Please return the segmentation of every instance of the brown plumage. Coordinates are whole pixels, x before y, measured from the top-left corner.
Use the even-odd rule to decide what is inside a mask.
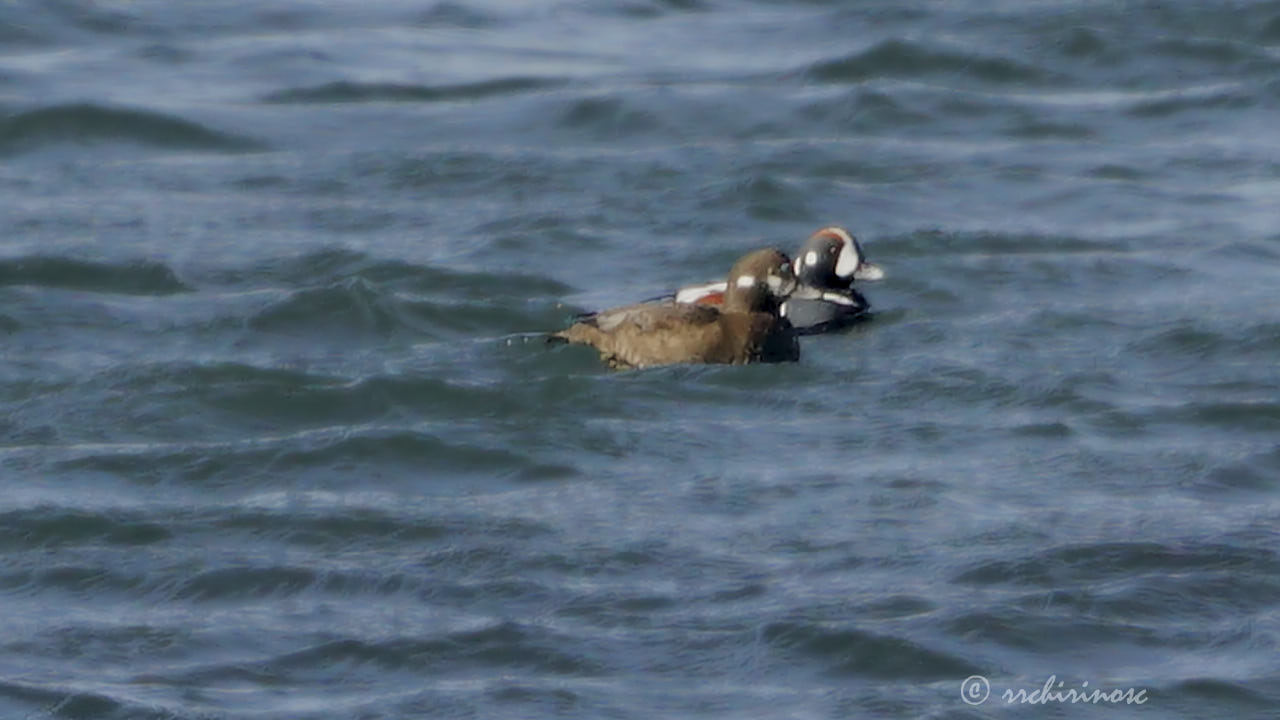
[[[553,335],[551,339],[592,346],[612,368],[638,368],[681,363],[713,363],[736,364],[798,360],[799,347],[789,323],[778,316],[778,305],[797,287],[792,267],[786,255],[775,249],[761,249],[753,252],[738,260],[730,271],[723,304],[717,307],[660,301],[628,306],[596,313]]]

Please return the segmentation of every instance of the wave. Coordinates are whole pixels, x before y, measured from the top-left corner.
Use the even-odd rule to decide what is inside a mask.
[[[331,249],[295,257],[270,260],[247,267],[209,272],[203,279],[206,283],[253,288],[292,288],[283,296],[244,319],[245,326],[259,333],[382,339],[394,338],[436,340],[530,332],[560,325],[568,315],[559,309],[560,299],[573,289],[556,280],[518,273],[456,270],[396,260],[379,259],[361,252]]]
[[[804,105],[798,112],[806,119],[834,125],[844,132],[900,131],[906,126],[927,124],[933,117],[907,105],[887,93],[882,93],[863,87],[838,97],[821,99]],[[844,162],[860,162],[855,158],[842,158],[834,161],[838,164]],[[898,158],[903,165],[910,165],[904,159]]]
[[[803,660],[816,661],[827,665],[832,672],[857,676],[894,679],[943,680],[983,673],[984,669],[964,659],[919,645],[905,638],[875,634],[855,629],[838,628],[823,624],[791,621],[766,624],[762,634],[765,641],[776,650]]]
[[[1241,42],[1202,38],[1170,38],[1151,43],[1146,50],[1152,55],[1162,55],[1174,58],[1180,58],[1215,64],[1230,66],[1234,74],[1252,69],[1268,71],[1275,68],[1276,62],[1261,48]]]
[[[1015,607],[1002,607],[999,612],[970,612],[951,619],[944,624],[947,632],[970,643],[994,643],[1023,651],[1051,654],[1118,644],[1154,645],[1161,642],[1155,631],[1145,625],[1125,621],[1075,615],[1047,616],[1038,612],[1039,608],[1027,610]],[[1047,598],[1041,598],[1041,604],[1069,604],[1072,599],[1067,592],[1060,589]]]
[[[1271,491],[1280,485],[1280,446],[1270,452],[1260,453],[1218,467],[1209,472],[1201,486],[1204,492],[1216,496],[1224,490],[1263,491]]]
[[[329,666],[344,659],[369,660],[392,667],[415,667],[423,669],[454,669],[465,666],[504,667],[557,675],[588,676],[601,674],[604,668],[599,661],[560,649],[567,645],[576,644],[545,629],[507,622],[484,629],[451,633],[438,638],[400,639],[374,643],[350,640],[329,643],[276,659],[275,663],[287,668],[298,666]]]
[[[247,325],[255,331],[288,334],[360,334],[369,333],[379,337],[388,337],[401,331],[419,330],[423,334],[429,334],[429,328],[415,325],[411,315],[405,312],[405,306],[363,279],[355,278],[326,287],[296,291],[287,298],[260,311],[247,320]]]
[[[1255,690],[1237,682],[1214,677],[1198,677],[1181,681],[1171,687],[1159,689],[1158,695],[1162,703],[1171,703],[1170,707],[1178,707],[1187,712],[1188,716],[1208,717],[1225,711],[1243,716],[1251,710],[1256,710],[1259,718],[1275,712],[1276,702],[1275,690],[1267,691]],[[1195,706],[1201,706],[1201,711],[1194,711]],[[1267,687],[1265,683],[1259,683],[1259,687]]]
[[[389,511],[377,508],[345,506],[339,510],[299,511],[291,507],[288,511],[251,508],[209,515],[211,530],[221,536],[235,532],[245,532],[259,538],[268,537],[292,544],[322,548],[349,547],[351,543],[373,538],[395,537],[401,543],[429,543],[447,539],[452,542],[464,537],[473,540],[484,538],[486,542],[523,542],[555,534],[551,527],[538,521],[515,518],[478,517],[466,513],[446,514]]]
[[[530,305],[526,299],[488,299],[477,301],[455,298],[438,301],[409,297],[358,277],[325,287],[297,291],[249,317],[246,325],[254,331],[279,335],[348,338],[443,340],[451,337],[529,332],[553,326],[563,321],[563,314],[552,307],[550,302]]]
[[[183,716],[160,710],[143,703],[132,703],[111,697],[104,693],[83,691],[52,685],[5,680],[0,680],[0,697],[6,697],[31,706],[31,712],[22,717],[55,717],[76,719],[85,718],[119,718],[126,717],[139,720],[174,720]]]
[[[725,209],[735,211],[744,211],[751,216],[762,220],[775,221],[800,221],[813,222],[816,217],[808,202],[808,195],[799,184],[770,173],[757,173],[736,181],[719,181],[698,189],[699,203],[705,209]]]
[[[29,45],[33,46],[46,44],[50,42],[49,38],[36,32],[29,26],[10,17],[1,17],[0,22],[0,46],[11,46]]]
[[[1018,560],[1002,560],[982,562],[956,575],[952,582],[973,585],[1027,585],[1051,588],[1077,584],[1096,584],[1113,580],[1129,579],[1140,573],[1163,573],[1180,574],[1225,571],[1248,574],[1280,575],[1280,558],[1273,552],[1224,545],[1200,544],[1177,546],[1146,542],[1116,542],[1064,546],[1037,553]]]
[[[415,24],[422,27],[443,27],[476,29],[492,27],[501,23],[501,19],[494,15],[485,13],[477,9],[469,7],[460,3],[446,1],[435,4],[430,10],[423,12],[417,16]]]
[[[1162,419],[1182,420],[1194,427],[1213,427],[1233,431],[1271,432],[1280,431],[1280,402],[1258,400],[1256,401],[1238,401],[1198,402],[1186,403],[1171,411],[1163,411],[1159,414]]]
[[[115,511],[106,514],[88,511],[46,508],[38,508],[0,513],[0,548],[18,547],[51,549],[69,545],[91,544],[126,545],[146,545],[171,539],[172,533],[163,525],[138,517],[130,517]]]
[[[947,232],[932,230],[924,230],[901,236],[876,239],[876,248],[885,247],[895,256],[912,256],[967,255],[971,254],[992,255],[1054,254],[1106,252],[1113,252],[1119,249],[1115,243],[1065,235]]]
[[[887,40],[867,50],[837,59],[818,62],[808,67],[803,74],[811,81],[829,83],[854,83],[880,77],[897,77],[916,78],[942,74],[963,75],[983,82],[1005,84],[1037,84],[1046,82],[1051,77],[1046,71],[1005,58],[984,56],[947,51],[934,50],[903,40]]]
[[[559,114],[558,123],[561,127],[578,132],[583,132],[599,139],[615,139],[652,132],[660,126],[660,119],[648,109],[637,108],[618,98],[596,97],[580,99],[572,102]]]
[[[155,30],[154,26],[143,20],[141,16],[114,8],[110,9],[97,7],[93,3],[71,2],[51,2],[46,4],[53,16],[66,25],[99,34],[112,35],[144,34]]]
[[[476,475],[522,481],[535,481],[571,477],[579,473],[573,466],[543,463],[513,450],[449,441],[425,432],[390,428],[357,431],[347,428],[336,434],[332,432],[305,433],[278,439],[206,444],[162,445],[154,447],[96,450],[56,463],[60,470],[110,473],[134,480],[156,482],[175,479],[202,484],[242,483],[246,477],[264,476],[273,478],[327,469],[348,475],[355,469],[406,468],[423,477],[430,478]]]
[[[566,81],[562,79],[530,77],[511,77],[461,84],[432,86],[386,83],[368,83],[340,81],[315,86],[287,89],[262,96],[262,102],[288,104],[381,102],[438,102],[476,100],[492,97],[533,92],[563,85]]]
[[[573,288],[552,279],[516,273],[496,273],[447,269],[397,260],[380,259],[367,253],[340,248],[331,248],[294,256],[269,260],[249,267],[219,272],[211,278],[226,284],[255,285],[265,283],[277,286],[312,288],[355,280],[360,280],[404,291],[426,294],[443,294],[463,300],[481,300],[497,298],[528,298],[538,296],[559,296],[570,292]]]
[[[56,256],[26,256],[0,260],[0,287],[21,285],[95,292],[135,295],[166,295],[187,292],[192,289],[180,280],[172,269],[159,262],[140,260],[128,262],[96,262]]]
[[[152,111],[110,108],[88,103],[79,103],[46,107],[19,113],[0,120],[0,154],[22,152],[43,146],[61,143],[92,144],[96,143],[127,142],[169,149],[234,152],[258,150],[264,148],[262,144],[247,137],[216,131],[194,122]]]
[[[346,378],[274,368],[263,368],[235,363],[217,363],[205,365],[180,364],[147,368],[111,385],[113,390],[139,396],[159,390],[171,395],[175,390],[216,410],[241,414],[246,418],[268,419],[274,425],[292,421],[323,425],[348,424],[373,421],[398,408],[441,408],[457,417],[470,417],[519,411],[521,403],[498,387],[454,385],[444,380],[423,377],[377,376],[353,382]]]
[[[248,679],[259,682],[263,675],[276,678],[311,676],[316,673],[330,673],[336,668],[345,668],[344,673],[356,672],[362,667],[368,672],[456,673],[482,668],[492,672],[501,669],[556,676],[591,677],[603,674],[608,668],[602,661],[591,656],[587,647],[580,650],[568,649],[582,642],[535,626],[506,622],[486,628],[433,635],[375,640],[341,637],[257,661]],[[185,685],[195,681],[204,684],[245,680],[247,675],[243,662],[210,665],[187,670],[148,675],[149,681]],[[199,584],[213,588],[219,580],[235,583],[249,578],[211,576]]]
[[[1203,110],[1238,110],[1252,107],[1258,103],[1258,98],[1238,91],[1226,91],[1210,94],[1192,93],[1139,102],[1133,105],[1127,112],[1131,116],[1142,118],[1162,118],[1185,112]]]
[[[1172,320],[1159,329],[1148,332],[1128,344],[1126,349],[1137,354],[1163,357],[1174,360],[1192,357],[1207,360],[1213,358],[1230,358],[1236,360],[1248,357],[1268,358],[1280,349],[1280,324],[1271,322],[1251,323],[1229,329],[1221,324],[1215,327],[1202,318],[1198,318]]]

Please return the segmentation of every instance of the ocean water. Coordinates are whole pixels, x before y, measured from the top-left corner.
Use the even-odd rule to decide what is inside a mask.
[[[1280,716],[1280,3],[693,0],[574,2],[19,0],[0,4],[0,718],[1184,718]],[[765,244],[790,249],[828,223],[848,226],[889,277],[864,288],[876,315],[846,332],[804,339],[798,364],[611,372],[584,348],[548,348],[542,338],[578,314],[720,276],[740,253]],[[1129,690],[1144,702],[1068,702],[1031,691]]]

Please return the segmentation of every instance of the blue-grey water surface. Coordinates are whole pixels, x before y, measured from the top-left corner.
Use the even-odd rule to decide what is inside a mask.
[[[0,718],[1277,718],[1280,698],[1280,3],[714,0],[281,2],[16,0],[0,7]],[[847,225],[889,277],[865,288],[877,314],[844,333],[805,338],[798,364],[610,372],[585,348],[547,348],[541,337],[580,313],[720,276],[739,253],[764,244],[792,250],[815,228]],[[1142,689],[1146,703],[1007,703],[1002,692],[1041,688],[1051,676],[1067,688]],[[984,675],[991,697],[961,696],[962,680]]]

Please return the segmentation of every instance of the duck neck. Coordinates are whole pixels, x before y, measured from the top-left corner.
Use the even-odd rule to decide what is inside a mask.
[[[770,311],[771,306],[776,305],[772,301],[772,296],[758,285],[745,288],[730,284],[725,294],[723,302],[723,311],[728,312],[735,312],[742,313],[766,311]]]

